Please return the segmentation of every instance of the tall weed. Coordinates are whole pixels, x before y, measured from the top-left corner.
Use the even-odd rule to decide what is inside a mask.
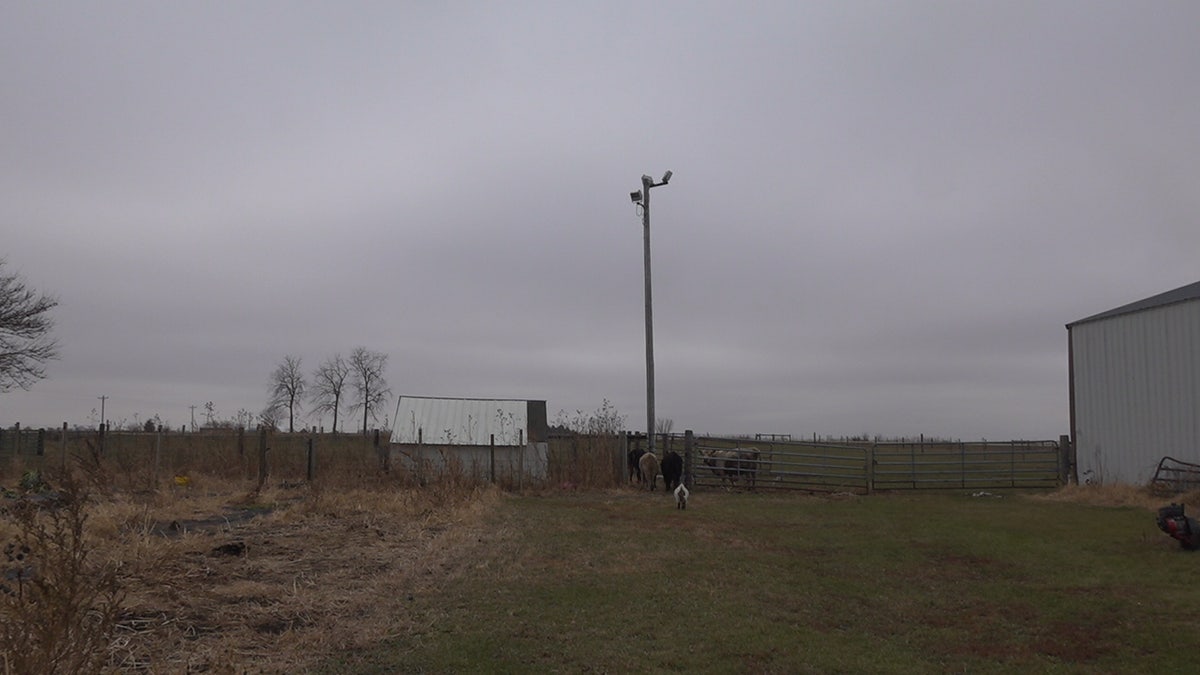
[[[95,550],[85,537],[88,501],[86,491],[78,480],[64,473],[59,482],[62,488],[57,492],[22,495],[4,508],[2,517],[9,535],[3,549],[3,579],[0,583],[0,649],[5,673],[37,673],[49,675],[101,672],[124,598],[114,565],[96,559]]]

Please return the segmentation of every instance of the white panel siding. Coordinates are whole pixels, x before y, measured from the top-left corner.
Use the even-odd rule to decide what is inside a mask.
[[[391,441],[395,444],[418,444],[418,434],[424,444],[451,445],[488,445],[494,433],[496,445],[514,446],[521,440],[529,441],[527,413],[529,404],[523,400],[433,398],[401,396],[398,401]]]
[[[1200,430],[1197,419],[1200,388],[1200,301],[1189,301],[1074,325],[1071,329],[1075,400],[1077,456],[1081,481],[1144,483],[1152,477],[1155,468],[1163,456],[1200,463]]]

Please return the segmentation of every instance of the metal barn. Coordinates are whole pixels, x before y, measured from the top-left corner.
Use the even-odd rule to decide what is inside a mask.
[[[544,478],[548,471],[548,427],[545,401],[535,400],[399,396],[391,438],[392,453],[413,470],[433,472],[460,471],[508,480],[520,476]]]
[[[1200,281],[1067,324],[1071,434],[1080,482],[1145,484],[1151,480],[1160,461],[1167,456],[1185,462],[1200,462],[1200,340]]]

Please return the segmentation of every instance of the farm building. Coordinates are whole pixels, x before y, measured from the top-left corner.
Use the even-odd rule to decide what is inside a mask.
[[[1156,468],[1164,457],[1191,463],[1200,462],[1200,328],[1200,281],[1095,315],[1068,324],[1070,424],[1080,482],[1145,484],[1154,478]]]
[[[519,475],[538,478],[546,477],[548,465],[547,443],[548,427],[545,401],[535,400],[455,398],[399,396],[391,438],[392,455],[412,470],[437,473],[453,470],[476,475],[507,479]]]

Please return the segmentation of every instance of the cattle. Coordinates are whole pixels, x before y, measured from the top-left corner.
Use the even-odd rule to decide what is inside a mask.
[[[740,447],[734,449],[738,456],[738,477],[743,480],[745,485],[750,489],[754,489],[760,461],[760,451],[754,447]]]
[[[683,459],[676,451],[668,451],[661,463],[661,469],[664,482],[664,489],[671,492],[676,486],[680,484],[683,472]]]
[[[627,459],[629,474],[629,478],[631,481],[636,477],[638,484],[643,483],[643,476],[640,468],[639,459],[647,452],[639,448],[635,448],[628,451],[627,455]]]
[[[727,481],[731,489],[735,484],[740,463],[740,459],[737,453],[731,450],[718,449],[710,451],[704,458],[705,465],[710,467],[723,486]]]
[[[639,458],[639,466],[643,477],[643,481],[647,484],[650,491],[655,491],[657,478],[660,471],[660,463],[656,455],[650,452],[647,452]]]
[[[683,510],[687,508],[687,504],[689,496],[689,492],[683,483],[681,481],[674,491],[677,509]]]
[[[722,485],[728,484],[728,488],[733,488],[739,479],[743,481],[743,485],[751,489],[755,486],[760,454],[757,448],[749,447],[737,447],[739,448],[713,450],[705,457],[704,462],[720,480]]]

